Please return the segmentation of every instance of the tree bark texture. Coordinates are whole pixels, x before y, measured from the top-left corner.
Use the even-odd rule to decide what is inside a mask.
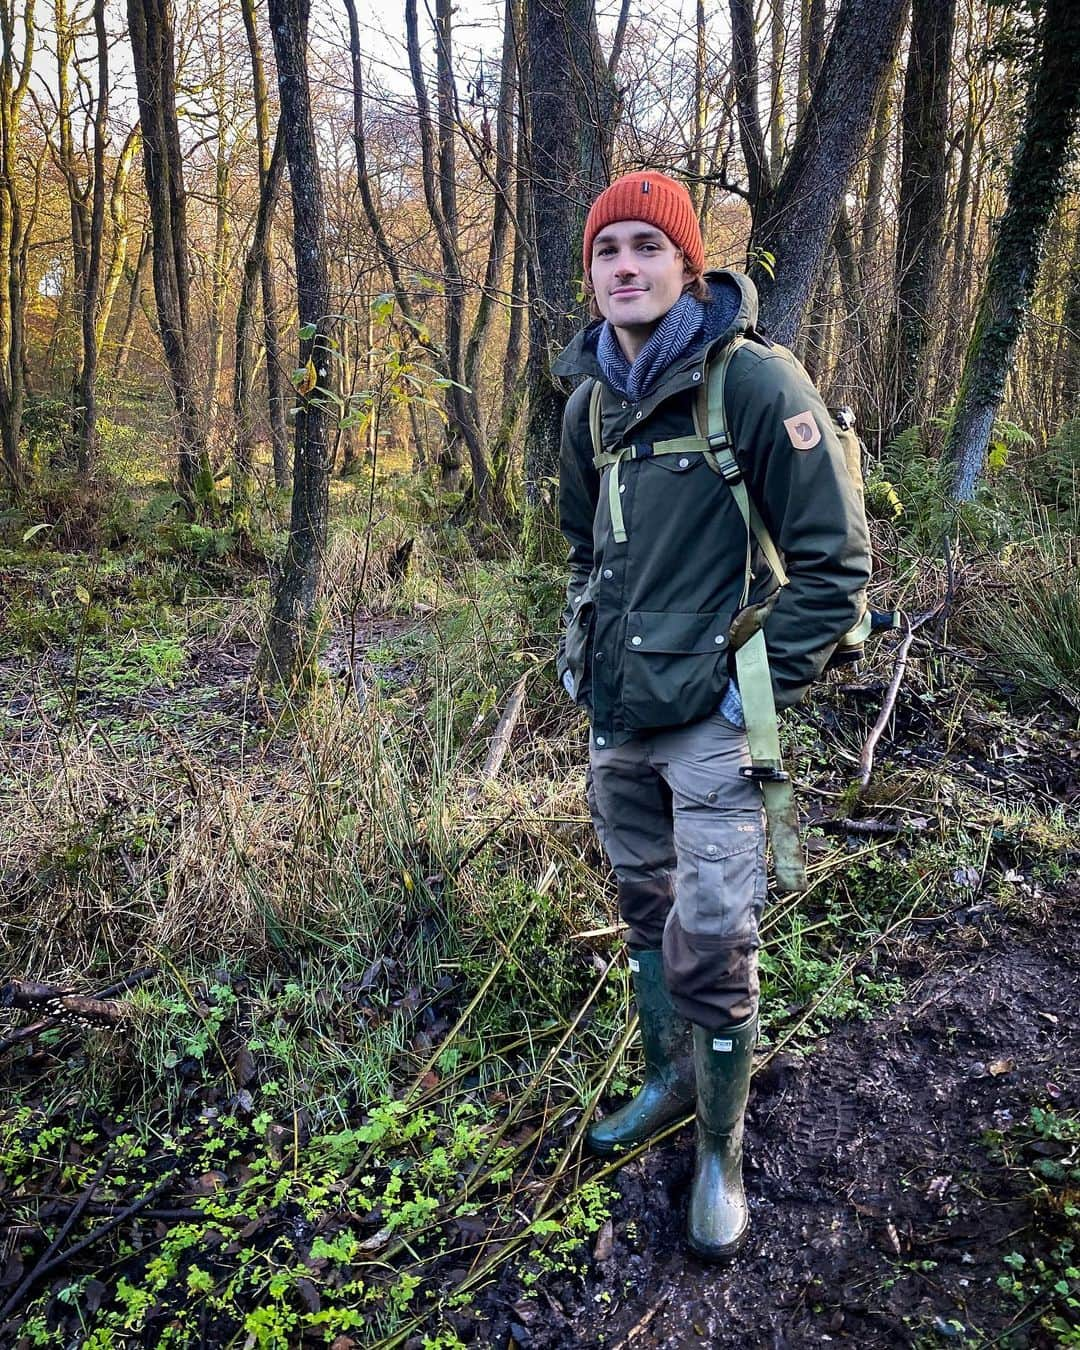
[[[752,218],[759,219],[772,193],[772,182],[764,132],[761,125],[758,108],[759,92],[758,52],[754,26],[754,5],[752,0],[730,0],[730,13],[732,33],[732,57],[740,141],[747,173]]]
[[[265,174],[262,178],[255,225],[246,258],[235,324],[235,359],[233,391],[234,430],[235,440],[232,474],[232,512],[234,520],[245,529],[250,523],[250,489],[253,449],[255,437],[254,394],[255,355],[253,338],[254,312],[257,291],[262,274],[284,167],[283,127],[279,124],[273,151]]]
[[[127,10],[143,135],[143,155],[148,203],[153,224],[153,274],[158,323],[177,414],[179,486],[182,495],[194,505],[198,475],[207,470],[205,432],[200,420],[191,358],[190,275],[186,225],[186,201],[176,107],[173,25],[170,0],[128,0]]]
[[[758,264],[753,273],[761,295],[761,319],[766,331],[788,346],[794,343],[818,279],[852,173],[863,152],[881,86],[891,66],[906,9],[906,0],[842,0],[822,68],[783,174],[752,230],[752,256],[770,252],[775,259],[771,274]]]
[[[105,209],[105,154],[108,137],[107,125],[109,80],[108,57],[108,39],[105,26],[104,0],[94,0],[93,15],[97,51],[98,85],[93,124],[93,168],[92,201],[84,291],[82,301],[82,357],[79,375],[77,412],[78,433],[77,460],[79,471],[84,474],[90,470],[97,453],[97,418],[96,391],[99,344],[97,323],[101,275]]]
[[[286,415],[287,386],[282,367],[272,244],[273,234],[273,214],[271,210],[260,263],[264,348],[268,407],[275,486],[280,489],[288,488],[290,477]],[[269,109],[265,70],[256,24],[255,0],[240,0],[251,63],[261,199],[266,190],[265,181],[270,169],[272,151],[269,127]]]
[[[0,268],[7,274],[0,282],[0,474],[12,492],[19,493],[25,484],[20,447],[25,392],[24,319],[26,222],[19,194],[17,164],[21,105],[29,84],[34,50],[34,0],[25,0],[22,15],[22,59],[16,56],[16,0],[0,0]]]
[[[1073,0],[1048,0],[1041,16],[1037,57],[1023,131],[1011,168],[1006,210],[999,224],[972,335],[965,359],[955,417],[945,450],[952,467],[951,491],[955,501],[971,500],[982,472],[986,451],[1036,282],[1043,243],[1049,221],[1065,189],[1069,145],[1080,116],[1080,9]]]
[[[948,104],[956,0],[914,0],[902,115],[902,147],[895,270],[896,305],[892,357],[885,377],[893,379],[889,424],[890,439],[905,425],[920,421],[925,407],[920,391],[926,387],[923,359],[931,333],[940,278],[946,213]]]
[[[465,280],[457,236],[459,227],[456,179],[455,131],[456,113],[452,58],[452,8],[450,0],[436,0],[435,21],[436,32],[437,114],[432,118],[420,53],[416,0],[406,0],[405,14],[409,63],[418,108],[423,182],[426,203],[439,241],[444,281],[445,340],[444,352],[447,377],[452,381],[446,392],[448,431],[444,459],[444,485],[453,487],[459,461],[456,446],[458,438],[465,443],[472,469],[472,491],[480,517],[486,516],[490,507],[491,471],[481,425],[475,389],[468,385],[465,370]]]
[[[577,284],[581,273],[581,244],[588,205],[605,183],[604,144],[611,131],[598,123],[596,90],[609,82],[611,74],[599,59],[592,0],[526,0],[525,45],[525,162],[530,185],[528,282],[530,351],[525,439],[525,497],[530,509],[548,505],[546,486],[557,474],[562,415],[568,395],[550,373],[551,362],[573,334],[582,316]]]
[[[314,386],[300,397],[296,423],[290,531],[282,572],[277,583],[259,667],[262,680],[296,690],[306,681],[316,645],[315,616],[327,536],[330,465],[326,395],[332,387],[333,371],[329,314],[330,296],[323,189],[311,106],[306,59],[309,0],[268,0],[275,51],[281,116],[291,185],[294,250],[301,337],[298,365],[314,374]],[[304,337],[308,324],[315,329],[312,337]]]

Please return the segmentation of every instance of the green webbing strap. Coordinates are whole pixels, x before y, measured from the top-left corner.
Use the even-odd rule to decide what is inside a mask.
[[[621,486],[619,476],[619,467],[624,460],[705,451],[708,447],[700,436],[684,436],[657,442],[651,446],[626,445],[615,451],[600,451],[594,454],[593,464],[599,472],[610,465],[611,471],[608,480],[608,501],[614,539],[619,543],[625,543],[627,539],[621,501]],[[594,450],[597,443],[594,438]]]
[[[752,763],[748,776],[758,782],[762,790],[772,846],[774,872],[778,889],[782,892],[802,892],[807,888],[805,865],[792,783],[783,771],[777,719],[764,633],[759,628],[736,652],[735,663]]]
[[[736,650],[735,663],[751,758],[749,776],[761,786],[768,821],[776,882],[780,892],[800,892],[806,889],[805,865],[792,783],[783,768],[776,711],[764,632],[760,627]],[[788,584],[788,577],[776,547],[748,491],[730,442],[724,393],[727,371],[733,356],[745,339],[737,336],[709,368],[706,386],[695,405],[695,423],[707,442],[706,461],[727,482],[744,522],[747,540],[744,586],[740,609],[748,605],[751,580],[752,538],[757,542],[779,586]]]

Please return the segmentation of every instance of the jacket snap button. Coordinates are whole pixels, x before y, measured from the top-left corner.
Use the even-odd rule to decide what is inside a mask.
[[[708,846],[707,853],[711,856],[716,856],[718,852],[718,847],[713,844]]]
[[[621,484],[619,488],[620,494],[625,493],[626,488],[625,484]]]
[[[724,636],[721,634],[715,635],[714,641],[716,645],[723,645],[725,640]]]
[[[580,595],[574,597],[574,604],[579,605],[582,603],[583,597]]]
[[[606,743],[606,739],[602,736],[598,736],[594,739],[597,746],[603,747]]]
[[[638,410],[635,414],[635,420],[640,420],[642,416],[642,411]]]
[[[701,372],[694,372],[692,377],[695,382],[700,381],[701,377]]]
[[[613,575],[612,569],[608,568],[603,570],[603,574],[604,579],[612,579]]]
[[[621,408],[623,409],[627,408],[628,404],[626,401],[622,401],[621,404]]]
[[[708,792],[706,799],[710,804],[716,802],[718,794],[715,790]]]
[[[598,663],[604,660],[604,652],[598,652],[595,655],[594,660]]]
[[[637,635],[632,638],[632,645],[636,646],[640,646],[642,643],[642,637]]]
[[[690,462],[688,458],[682,456],[678,463],[680,468],[687,468]]]

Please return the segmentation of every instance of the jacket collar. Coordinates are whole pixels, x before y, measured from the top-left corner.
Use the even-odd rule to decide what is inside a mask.
[[[707,325],[700,344],[688,350],[673,362],[668,373],[674,375],[700,364],[704,350],[721,345],[755,325],[758,313],[757,293],[753,282],[743,273],[725,269],[706,272],[705,279],[714,292],[723,287],[732,287],[739,292],[739,305],[734,319],[721,333],[711,333]],[[581,330],[552,363],[552,373],[562,377],[589,376],[603,380],[603,374],[596,356],[596,347],[603,320],[594,321]]]

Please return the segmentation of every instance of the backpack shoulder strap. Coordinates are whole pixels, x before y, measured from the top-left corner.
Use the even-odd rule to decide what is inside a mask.
[[[598,457],[603,452],[602,435],[602,390],[600,381],[594,379],[590,395],[589,408],[589,424],[591,441],[594,457]]]
[[[695,424],[699,434],[707,441],[709,449],[704,453],[709,466],[727,481],[749,532],[753,534],[778,584],[787,585],[788,577],[778,550],[747,488],[731,442],[726,405],[726,380],[731,361],[746,339],[736,335],[717,355],[710,359],[703,388],[699,389],[694,410]]]

